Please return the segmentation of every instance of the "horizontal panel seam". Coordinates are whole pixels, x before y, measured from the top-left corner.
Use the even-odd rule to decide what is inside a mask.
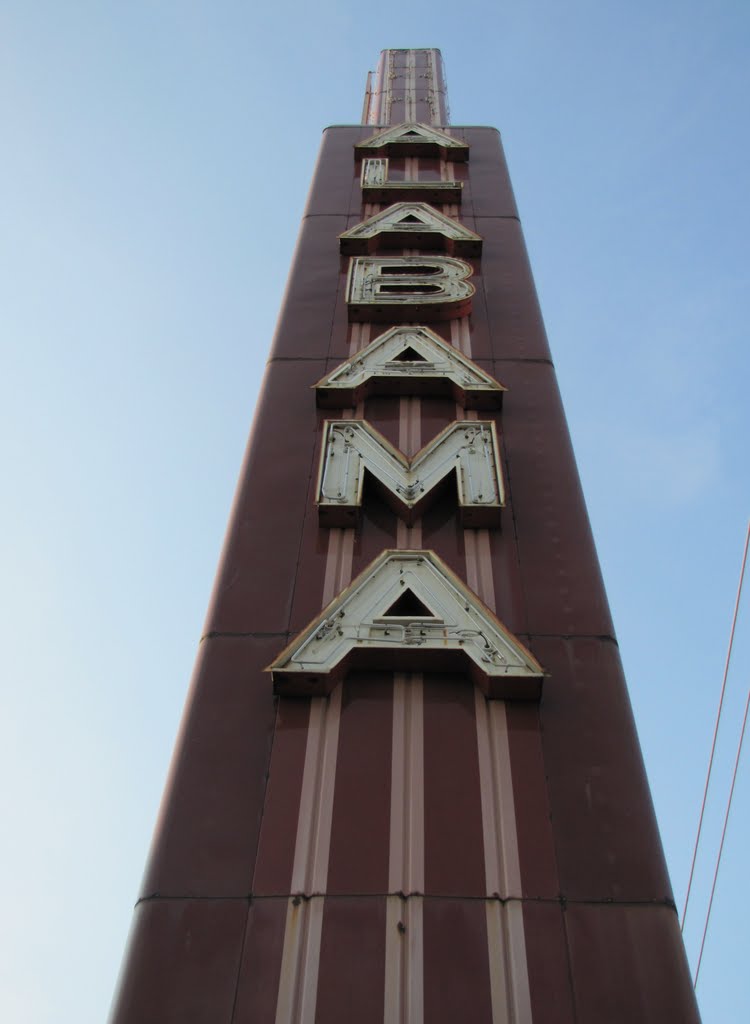
[[[666,898],[645,898],[641,899],[605,897],[525,896],[512,895],[502,896],[496,893],[485,895],[450,893],[442,894],[417,891],[405,893],[401,891],[385,892],[353,892],[341,893],[317,892],[303,893],[287,892],[222,896],[200,896],[192,894],[167,895],[155,893],[137,899],[135,906],[152,903],[198,902],[207,903],[239,903],[290,900],[300,903],[323,899],[340,901],[353,899],[364,900],[387,899],[396,897],[405,902],[411,899],[418,899],[426,901],[449,900],[476,903],[488,903],[560,906],[563,910],[567,906],[587,906],[596,907],[607,906],[621,908],[666,908],[676,913],[676,906],[673,900]]]

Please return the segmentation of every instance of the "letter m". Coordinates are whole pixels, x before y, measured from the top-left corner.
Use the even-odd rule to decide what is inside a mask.
[[[426,503],[435,496],[437,486],[455,475],[461,521],[468,527],[497,526],[504,501],[504,492],[495,424],[491,421],[463,421],[450,424],[410,461],[365,420],[332,420],[325,423],[316,498],[321,526],[351,526],[360,515],[366,473],[378,485],[387,502],[401,518],[410,524],[420,516]]]

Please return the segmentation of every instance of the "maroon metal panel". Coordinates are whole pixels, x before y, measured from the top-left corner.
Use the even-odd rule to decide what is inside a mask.
[[[354,146],[372,134],[372,129],[359,125],[336,125],[328,128],[324,131],[315,171],[305,211],[305,217],[327,215],[355,215],[360,213],[361,201],[361,191],[360,184],[361,164],[354,160]]]
[[[299,632],[319,613],[322,607],[323,588],[330,537],[329,531],[320,529],[315,495],[323,428],[324,414],[311,408],[309,404],[315,402],[314,396],[311,391],[304,400],[315,431],[314,437],[309,438],[314,444],[305,503],[303,509],[303,524],[294,537],[296,552],[295,583],[289,627],[291,634]],[[288,438],[290,443],[294,444],[294,438]]]
[[[382,1024],[384,1009],[385,941],[386,902],[383,897],[358,899],[327,897],[324,909],[316,1013],[315,1019],[318,1024]]]
[[[402,156],[389,157],[388,174],[389,180],[397,181],[401,181],[405,180],[406,170],[406,158]],[[433,161],[437,163],[438,161]],[[420,167],[421,169],[421,160]]]
[[[559,901],[551,902],[540,902],[528,900],[523,903],[523,919],[533,1022],[540,1024],[578,1024],[579,1020],[575,1013],[571,983],[564,919],[564,911]],[[604,1017],[597,1024],[609,1024],[608,1018]]]
[[[568,904],[565,915],[570,952],[570,967],[575,999],[577,1024],[634,1024],[698,1024],[699,1017],[676,914],[672,909],[658,906],[586,905]]]
[[[436,551],[449,568],[463,580],[466,575],[466,564],[464,542],[464,532],[456,515],[457,501],[454,480],[449,480],[441,488],[437,497],[425,511],[422,521],[422,548]]]
[[[364,418],[380,431],[394,447],[399,448],[399,432],[400,400],[391,396],[374,396],[366,398],[364,409]],[[383,333],[378,330],[377,334]]]
[[[526,598],[520,564],[513,505],[509,492],[506,496],[506,507],[503,512],[502,531],[493,533],[490,538],[491,555],[495,588],[496,614],[512,633],[521,636],[528,633],[528,616]],[[507,458],[504,458],[504,472],[507,489],[509,476],[507,465]],[[505,448],[503,443],[501,455],[505,455]]]
[[[368,491],[366,481],[365,492],[368,496],[362,516],[361,525],[357,531],[355,539],[352,572],[352,579],[358,575],[385,549],[396,547],[398,518],[372,486]]]
[[[451,134],[470,146],[467,181],[464,186],[461,211],[476,217],[518,217],[518,211],[501,142],[500,133],[493,127],[465,127],[451,129]],[[462,164],[454,164],[457,179],[461,176]]]
[[[427,444],[449,424],[457,419],[456,403],[451,397],[437,398],[426,397],[422,399],[420,404],[422,445]]]
[[[351,328],[348,306],[346,300],[346,284],[350,258],[339,254],[338,248],[339,244],[337,237],[336,242],[338,266],[339,273],[336,298],[330,330],[331,343],[327,356],[338,363],[348,359],[350,355]],[[340,231],[347,230],[361,223],[363,217],[358,212],[348,218],[346,224]],[[379,333],[379,329],[373,329],[372,337]]]
[[[316,470],[317,416],[310,384],[324,374],[326,363],[318,360],[280,360],[268,365],[261,397],[250,439],[204,630],[205,633],[267,633],[288,631],[302,525],[308,508],[311,477]]]
[[[550,353],[520,225],[514,218],[476,217],[475,230],[484,238],[481,265],[481,283],[486,306],[486,328],[489,332],[492,354],[495,359],[523,359],[550,360]],[[480,337],[484,327],[477,318],[476,336]],[[477,357],[486,358],[488,354],[474,346]]]
[[[437,898],[425,898],[423,909],[424,935],[424,1020],[430,1024],[456,1024],[459,1020],[476,1024],[491,1024],[492,1019],[485,900],[449,899]]]
[[[445,675],[424,675],[424,796],[425,846],[425,892],[430,895],[484,896],[486,890],[477,740],[473,685],[467,677]]]
[[[136,908],[124,971],[120,978],[110,1018],[110,1024],[213,1024],[231,1024],[248,904],[247,899],[227,900],[159,900],[142,903]]]
[[[248,913],[237,992],[237,1000],[232,1018],[232,1024],[273,1024],[276,1018],[276,1000],[281,972],[281,959],[284,946],[284,931],[287,903],[286,899],[253,899]]]
[[[545,681],[540,710],[542,744],[561,893],[568,900],[635,900],[672,901],[672,896],[617,648],[613,642],[596,638],[533,637],[531,649],[550,675]]]
[[[503,402],[503,438],[508,460],[508,487],[515,526],[528,613],[528,632],[533,634],[613,636],[614,631],[553,368],[547,364],[515,363],[496,363],[502,370],[509,390]]]
[[[250,889],[263,805],[274,720],[274,706],[265,666],[277,651],[278,638],[221,638],[202,642],[141,891],[144,896],[246,896]]]
[[[338,235],[351,226],[350,219],[342,215],[308,217],[303,220],[289,276],[285,295],[271,352],[271,359],[294,358],[324,359],[328,354],[331,325],[336,303],[340,275]]]
[[[290,892],[295,848],[310,707],[309,701],[280,698],[278,702],[274,736],[253,886],[254,895],[286,894]]]
[[[489,255],[490,259],[495,258],[491,246],[489,253],[483,250],[483,259],[470,261],[474,269],[474,274],[470,280],[475,289],[475,294],[472,299],[472,307],[469,320],[471,331],[471,342],[472,360],[485,362],[493,359],[493,342],[488,319],[487,308],[487,301],[485,293],[482,267],[485,258]]]
[[[524,702],[507,702],[506,710],[518,847],[523,896],[531,898],[556,898],[560,890],[555,857],[553,835],[541,738],[538,706]]]
[[[385,893],[388,889],[391,755],[393,708],[391,673],[352,673],[345,682],[342,700],[327,891],[331,894]]]

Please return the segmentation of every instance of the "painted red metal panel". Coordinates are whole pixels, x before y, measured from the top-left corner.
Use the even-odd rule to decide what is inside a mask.
[[[274,1024],[282,958],[287,908],[287,899],[256,899],[252,900],[249,911],[237,991],[236,1004],[231,1024]]]
[[[465,1021],[474,1024],[491,1024],[492,1018],[485,902],[481,900],[427,898],[423,906],[424,937],[424,1020],[430,1024],[454,1024]]]
[[[457,419],[456,402],[450,397],[439,398],[426,397],[421,400],[420,406],[421,414],[421,425],[422,445],[427,444],[448,425],[452,423]]]
[[[518,217],[518,211],[502,146],[500,133],[493,127],[467,127],[459,129],[451,129],[452,133],[470,146],[470,155],[468,165],[468,179],[463,191],[462,210],[475,217]],[[457,172],[461,165],[456,164]]]
[[[400,399],[392,396],[374,396],[366,398],[365,405],[365,418],[383,434],[394,447],[399,448]]]
[[[699,1017],[676,914],[672,909],[661,906],[584,905],[568,904],[565,915],[570,953],[570,967],[575,999],[577,1024],[634,1024],[698,1024]]]
[[[533,1021],[542,1024],[578,1024],[579,1020],[575,1013],[569,968],[564,912],[561,902],[541,902],[526,900],[523,907],[524,936],[528,968],[529,986]],[[609,1024],[608,1018],[604,1017],[597,1024]]]
[[[311,390],[305,400],[308,404],[308,412],[315,421],[314,454],[310,469],[305,503],[302,510],[304,515],[302,528],[295,535],[290,547],[294,547],[296,559],[294,589],[289,626],[291,634],[300,632],[322,609],[323,588],[330,540],[329,531],[320,529],[315,494],[320,457],[320,449],[323,433],[324,413],[309,408],[309,403],[315,403],[314,395]],[[290,437],[290,443],[294,443],[294,439]]]
[[[160,899],[142,903],[136,908],[125,966],[113,1003],[110,1024],[209,1024],[231,1024],[243,939],[248,911],[248,899],[224,900]]]
[[[397,181],[401,181],[405,180],[406,174],[406,158],[402,156],[394,156],[388,158],[389,162],[388,167],[388,174],[389,180]]]
[[[538,706],[524,702],[507,702],[506,710],[518,847],[523,895],[530,898],[556,898],[560,890],[558,877],[541,739]]]
[[[508,390],[503,407],[503,437],[508,459],[508,486],[516,530],[528,612],[528,631],[533,634],[574,635],[613,635],[614,631],[553,368],[547,364],[501,363]]]
[[[486,891],[477,741],[473,686],[467,677],[447,675],[424,675],[424,792],[425,892],[430,895],[448,895],[483,896]]]
[[[338,274],[336,300],[333,309],[332,320],[330,328],[330,345],[327,358],[342,362],[350,357],[351,327],[349,319],[349,312],[346,300],[346,284],[350,258],[338,254],[338,237],[336,241],[337,248]],[[361,215],[357,214],[348,218],[345,226],[339,230],[343,231],[357,225],[362,221]],[[373,330],[373,338],[380,330]]]
[[[493,358],[498,359],[550,359],[550,353],[520,224],[512,218],[476,217],[476,230],[484,239],[481,266],[482,285],[486,304],[487,326],[490,333]],[[477,355],[485,357],[487,353],[477,351]]]
[[[492,248],[488,255],[483,244],[483,259],[470,261],[474,269],[474,274],[471,278],[471,282],[475,288],[475,294],[472,299],[472,307],[469,319],[471,334],[471,345],[472,359],[483,361],[493,360],[493,342],[487,312],[487,302],[484,285],[483,264],[486,256],[489,255],[490,259],[494,258]]]
[[[288,280],[287,287],[271,352],[271,359],[288,358],[325,358],[328,354],[332,320],[335,308],[340,275],[338,235],[350,226],[346,216],[332,215],[309,217],[303,220]]]
[[[290,634],[294,635],[306,627],[312,619],[318,615],[323,606],[323,589],[326,567],[329,538],[319,527],[317,507],[314,502],[314,484],[318,470],[317,460],[314,465],[301,540],[298,547],[298,572],[290,619]]]
[[[373,487],[371,487],[366,501],[362,514],[361,524],[356,532],[355,539],[352,572],[353,579],[363,571],[384,549],[397,547],[398,518]]]
[[[541,736],[561,893],[569,900],[637,900],[672,901],[672,896],[617,648],[612,641],[589,638],[534,637],[530,647],[547,671],[540,708]]]
[[[281,698],[278,702],[274,736],[252,892],[258,896],[290,893],[292,876],[310,707],[310,701]],[[266,685],[270,686],[270,679],[266,674]]]
[[[441,161],[435,157],[419,156],[418,169],[418,181],[438,181],[442,180],[441,167]],[[463,165],[459,164],[456,167],[463,169]],[[458,180],[458,176],[454,175],[454,179]]]
[[[359,178],[361,171],[354,158],[354,145],[372,134],[372,130],[360,125],[330,126],[324,131],[315,171],[305,211],[305,216],[337,215],[351,215],[360,213],[361,193]]]
[[[503,512],[502,532],[492,532],[490,539],[490,544],[496,604],[496,614],[509,630],[521,638],[528,633],[528,617],[526,597],[521,570],[517,543],[516,526],[511,498],[509,492],[506,497],[507,504]],[[508,481],[507,461],[503,460],[506,486]]]
[[[315,1019],[318,1024],[382,1024],[384,1009],[385,937],[386,901],[383,897],[358,899],[336,897],[326,899],[323,919],[316,1013]]]
[[[249,893],[262,813],[274,720],[274,707],[268,677],[263,670],[277,650],[277,638],[242,638],[211,639],[202,642],[142,887],[143,896],[245,896]]]
[[[452,479],[441,487],[436,498],[426,510],[422,518],[422,547],[428,550],[434,550],[449,567],[461,580],[466,578],[466,562],[464,544],[464,532],[458,520],[456,490]]]
[[[327,892],[331,894],[385,893],[388,889],[391,757],[393,706],[391,673],[352,673],[345,682],[342,699]]]
[[[317,437],[317,418],[311,384],[322,376],[326,365],[323,361],[282,360],[269,365],[241,476],[208,614],[204,633],[267,633],[288,631],[298,553],[298,540],[308,505],[310,480],[316,469],[314,462]]]

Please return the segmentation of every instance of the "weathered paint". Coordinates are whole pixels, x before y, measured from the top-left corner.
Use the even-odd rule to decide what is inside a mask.
[[[499,135],[493,128],[449,127],[450,136],[468,145],[468,160],[439,158],[434,152],[388,154],[389,182],[460,182],[460,198],[441,209],[483,239],[481,256],[473,254],[471,314],[434,322],[429,329],[508,388],[502,408],[481,413],[496,425],[507,484],[506,529],[466,529],[457,515],[455,495],[443,493],[407,525],[367,486],[358,530],[321,527],[313,495],[324,422],[312,385],[396,324],[380,309],[375,323],[350,321],[345,295],[349,260],[340,256],[338,237],[384,208],[361,190],[362,153],[354,149],[380,126],[416,121],[447,128],[447,107],[441,62],[437,50],[384,51],[362,124],[326,129],[235,502],[112,1017],[115,1024],[252,1024],[280,1021],[486,1022],[516,1024],[691,1022],[698,1018],[605,595]],[[534,654],[547,673],[539,703],[488,701],[462,672],[358,669],[327,697],[274,699],[265,667],[384,549],[432,549]],[[364,393],[332,415],[367,420],[395,447],[410,457],[456,419],[478,417],[456,404],[456,394]]]

